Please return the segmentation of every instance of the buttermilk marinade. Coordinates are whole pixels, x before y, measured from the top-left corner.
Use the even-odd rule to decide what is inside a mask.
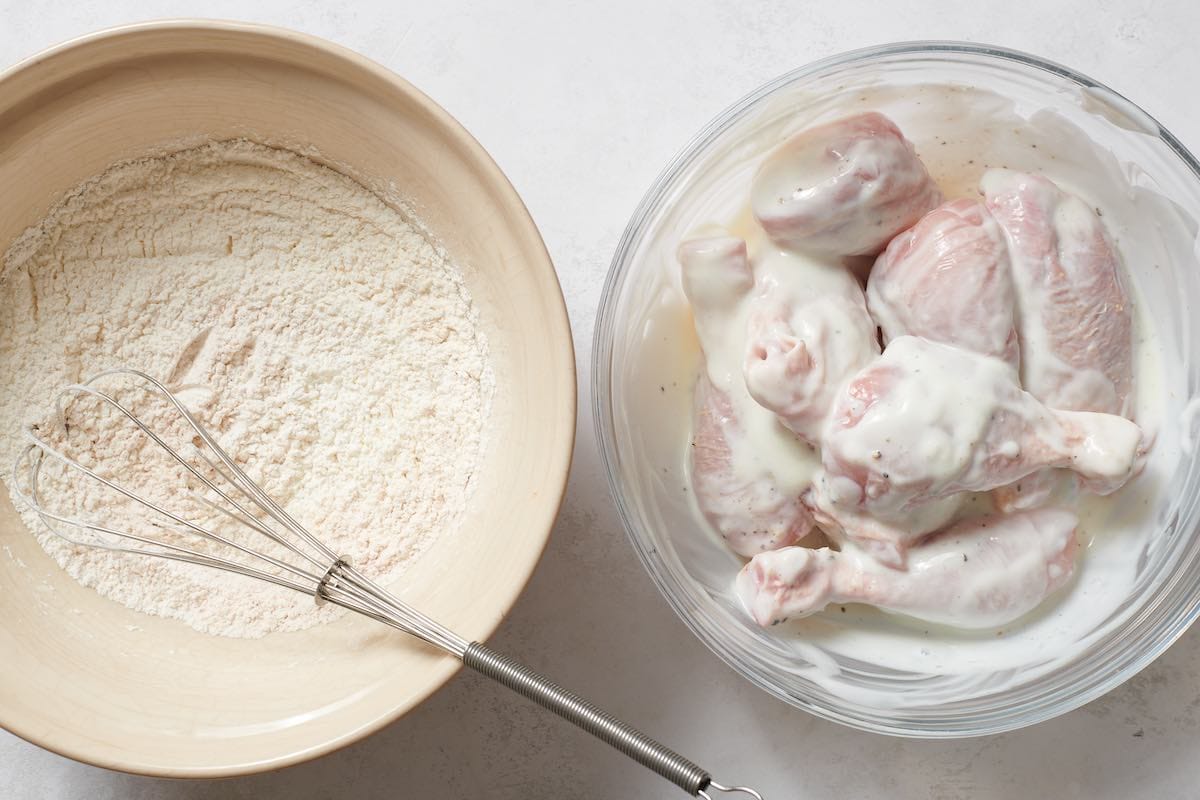
[[[620,377],[613,413],[624,426],[652,416],[657,422],[621,444],[642,515],[695,585],[726,609],[739,641],[759,640],[765,658],[787,657],[787,670],[844,697],[882,707],[996,691],[1059,668],[1120,620],[1128,600],[1163,553],[1157,532],[1169,475],[1186,442],[1168,434],[1190,398],[1169,364],[1183,357],[1175,338],[1161,338],[1145,307],[1172,308],[1170,270],[1193,263],[1194,231],[1134,165],[1119,161],[1084,130],[1092,120],[1019,105],[987,90],[942,84],[847,85],[832,93],[780,95],[715,140],[688,170],[688,190],[661,210],[634,255],[650,268],[634,273],[612,359]],[[839,172],[813,168],[823,149],[801,152],[796,173],[774,183],[755,180],[794,135],[875,110],[898,127],[889,152],[910,141],[940,197],[880,246],[891,255],[829,256],[836,220],[843,232],[872,230],[861,213],[808,214],[809,233],[823,223],[822,243],[807,249],[777,233],[794,195]],[[1098,229],[1119,265],[1108,273],[1124,292],[1118,322],[1099,336],[1065,338],[1043,322],[1041,337],[1051,349],[1031,347],[1040,335],[1022,309],[1054,309],[1057,295],[1021,305],[1023,242],[1010,243],[1002,199],[1015,175],[1025,192],[1056,198],[1051,223],[1071,251]],[[738,573],[763,549],[779,555],[764,591],[735,591]],[[1128,356],[1089,371],[1076,368],[1089,345],[1129,335]],[[780,209],[774,237],[753,213],[755,189],[767,187]],[[958,281],[937,277],[944,240],[968,245],[972,258],[950,259]],[[869,405],[849,386],[888,385]],[[1077,411],[1065,406],[1074,395],[1110,405]],[[900,185],[928,187],[910,161]],[[879,446],[888,429],[908,437],[903,448]],[[876,675],[924,676],[916,683],[877,682]],[[991,170],[994,202],[990,206],[983,178]],[[987,518],[1003,512],[1003,538]],[[1083,285],[1103,295],[1111,279]],[[958,302],[936,302],[952,285]],[[1103,446],[1080,448],[1082,435]],[[715,489],[703,505],[697,493]]]

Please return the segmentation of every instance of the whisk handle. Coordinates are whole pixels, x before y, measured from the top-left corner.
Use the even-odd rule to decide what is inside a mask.
[[[707,788],[727,789],[714,783],[707,771],[632,727],[618,720],[587,701],[512,659],[477,642],[469,645],[462,658],[464,664],[544,707],[608,744],[694,796],[708,797]],[[757,793],[746,791],[751,797],[758,797]]]

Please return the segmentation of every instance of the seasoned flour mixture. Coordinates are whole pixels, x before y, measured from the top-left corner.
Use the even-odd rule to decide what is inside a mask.
[[[14,243],[4,256],[0,287],[0,474],[7,483],[25,425],[48,416],[47,405],[60,388],[113,366],[135,367],[163,380],[183,397],[224,446],[294,517],[370,576],[393,579],[436,537],[453,532],[469,496],[493,389],[486,344],[458,269],[416,226],[360,184],[298,155],[244,141],[228,141],[149,159],[121,163],[78,187]],[[293,592],[199,567],[72,546],[47,532],[30,511],[25,521],[53,557],[78,581],[135,610],[180,619],[202,632],[248,637],[308,627],[338,612]],[[56,503],[104,518],[109,495],[83,479],[62,488]],[[129,456],[128,426],[101,427],[86,456],[98,465]],[[169,469],[149,472],[146,492],[158,497],[182,490]]]

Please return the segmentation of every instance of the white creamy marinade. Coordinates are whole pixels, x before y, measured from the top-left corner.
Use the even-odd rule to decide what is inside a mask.
[[[1008,534],[1013,521],[1003,513],[982,517],[971,530],[958,528],[963,567],[930,571],[925,554],[953,520],[968,492],[994,492],[999,513],[1045,506],[1067,471],[1087,493],[1110,495],[1131,479],[1144,448],[1142,429],[1124,417],[1132,382],[1132,314],[1119,260],[1097,211],[1043,176],[990,167],[979,181],[984,202],[945,199],[909,141],[887,116],[867,110],[793,134],[764,160],[748,187],[752,216],[768,240],[754,255],[741,237],[700,234],[678,248],[683,290],[689,300],[712,387],[698,385],[692,440],[692,488],[699,509],[738,554],[751,558],[736,583],[740,601],[766,626],[817,613],[841,597],[969,629],[1013,622],[1041,602],[1073,574],[1075,560],[1059,556],[1062,525],[1028,525],[1027,550],[1046,538],[1045,580],[1000,581],[996,574],[1007,560],[1017,572],[1030,567]],[[800,440],[812,447],[822,462],[810,485],[798,486],[759,455]],[[793,569],[813,524],[841,550],[861,550]],[[928,584],[955,601],[958,616],[946,614],[947,602],[903,602]],[[888,336],[881,356],[866,294],[874,310],[887,309]],[[879,254],[863,290],[849,260]],[[834,581],[844,586],[865,585],[866,591],[810,591]],[[998,328],[1001,342],[979,342],[975,329]],[[871,566],[872,560],[906,576],[903,584]],[[998,298],[975,285],[986,277]],[[1066,527],[1073,553],[1076,524]],[[981,559],[997,568],[980,574]],[[764,418],[745,397],[769,412]]]
[[[687,489],[688,410],[694,377],[704,367],[675,257],[678,243],[696,235],[731,235],[746,239],[756,273],[777,248],[756,227],[745,206],[746,189],[763,158],[788,136],[813,124],[865,110],[880,110],[898,122],[947,198],[979,197],[978,182],[986,168],[1005,167],[1046,176],[1099,212],[1122,260],[1142,268],[1147,260],[1167,261],[1189,251],[1195,231],[1164,225],[1166,200],[1137,186],[1137,171],[1097,147],[1086,146],[1086,136],[1057,114],[1022,109],[994,94],[962,87],[926,85],[848,93],[794,122],[778,113],[727,149],[707,154],[705,167],[684,199],[662,221],[645,256],[659,265],[657,273],[638,289],[646,301],[637,310],[642,335],[626,366],[631,386],[642,380],[651,388],[631,395],[632,408],[655,411],[668,422],[636,444],[647,463],[669,465],[650,478],[661,499],[651,515],[668,528],[681,567],[728,608],[732,619],[743,615],[729,588],[742,563],[715,541],[695,540],[700,513]],[[909,673],[940,677],[935,685],[926,684],[920,703],[943,691],[948,699],[999,688],[996,675],[1025,679],[1069,660],[1101,624],[1107,624],[1141,579],[1137,562],[1157,550],[1148,521],[1163,488],[1165,469],[1178,458],[1178,442],[1160,437],[1142,474],[1115,497],[1084,499],[1078,506],[1080,552],[1073,580],[1018,624],[979,633],[958,631],[852,604],[750,634],[778,657],[790,653],[785,669],[853,700],[880,705],[904,706],[905,692],[881,692],[865,676]],[[1130,415],[1152,440],[1165,419],[1174,420],[1188,402],[1163,382],[1161,361],[1169,355],[1140,309],[1144,287],[1137,275],[1123,275],[1133,310],[1133,392]],[[747,341],[728,336],[726,349],[740,355],[708,359],[707,374],[738,369]],[[987,497],[966,494],[955,514],[967,518],[991,512]],[[1054,504],[1075,504],[1079,490],[1069,483],[1055,487]],[[820,264],[820,255],[793,254],[789,258]],[[687,516],[693,520],[687,534],[676,531]],[[820,466],[814,456],[808,479]]]

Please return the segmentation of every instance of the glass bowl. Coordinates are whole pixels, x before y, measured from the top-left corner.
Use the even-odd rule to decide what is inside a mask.
[[[921,42],[888,45],[835,56],[784,75],[737,102],[708,125],[665,169],[636,210],[621,240],[608,275],[595,330],[593,382],[595,424],[607,472],[626,529],[639,557],[669,603],[703,642],[747,679],[776,696],[821,717],[865,730],[918,737],[943,738],[998,733],[1054,717],[1102,695],[1146,666],[1186,630],[1200,609],[1199,465],[1193,445],[1200,427],[1200,364],[1195,355],[1200,284],[1195,244],[1200,208],[1200,164],[1177,140],[1137,106],[1099,83],[1064,67],[1018,52],[963,43]],[[706,527],[689,496],[686,457],[692,387],[700,360],[673,253],[680,239],[697,226],[716,220],[737,230],[752,168],[788,132],[857,108],[878,108],[896,119],[951,197],[975,190],[979,174],[989,163],[1033,170],[1052,162],[1065,184],[1098,205],[1125,258],[1145,358],[1139,362],[1139,421],[1157,436],[1147,469],[1115,499],[1089,508],[1082,526],[1088,546],[1075,580],[1064,594],[1010,629],[975,634],[940,630],[850,605],[767,631],[752,624],[728,591],[740,563]]]

